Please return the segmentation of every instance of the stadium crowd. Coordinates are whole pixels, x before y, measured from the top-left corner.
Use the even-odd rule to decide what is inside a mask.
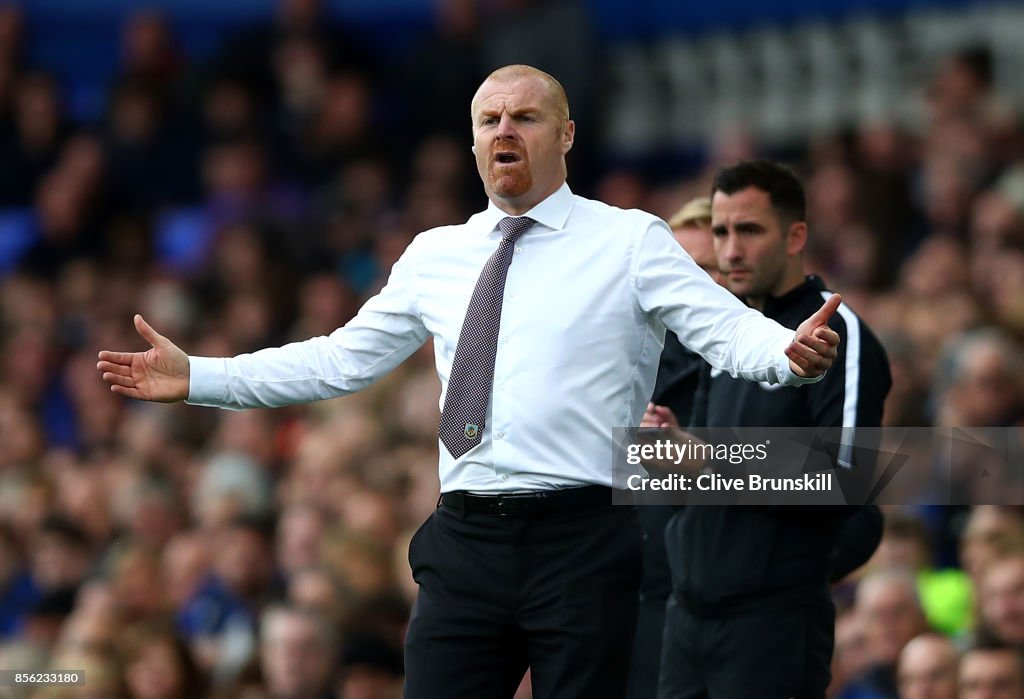
[[[225,697],[384,699],[401,695],[403,630],[415,592],[406,559],[408,539],[437,503],[438,382],[428,346],[380,384],[345,400],[272,411],[231,412],[124,401],[110,393],[94,370],[98,347],[141,348],[130,321],[136,311],[194,355],[225,356],[333,331],[380,285],[416,232],[463,219],[485,205],[469,156],[468,98],[491,67],[523,61],[514,44],[484,41],[531,10],[530,3],[496,3],[483,13],[472,0],[441,2],[436,32],[398,66],[360,45],[358,34],[317,14],[316,3],[284,0],[274,22],[227,35],[216,58],[199,62],[178,44],[165,15],[138,10],[124,21],[121,64],[103,118],[91,123],[72,118],[58,77],[25,60],[25,14],[9,5],[0,9],[0,637],[0,668],[83,668],[87,686],[39,689],[33,696],[130,698]],[[808,183],[812,250],[807,267],[823,276],[878,333],[890,356],[894,379],[884,418],[887,426],[1024,428],[1024,136],[1020,115],[993,93],[991,56],[967,47],[936,66],[919,93],[927,116],[921,124],[862,123],[811,139],[788,157]],[[984,696],[971,687],[1000,681],[1024,697],[1024,509],[989,505],[919,506],[890,506],[882,546],[866,568],[834,589],[838,610],[832,696],[837,699]],[[600,152],[574,153],[577,192],[667,217],[689,197],[707,193],[710,173],[727,159],[762,154],[750,138],[719,144],[700,173],[651,172],[614,163]],[[598,95],[573,96],[574,66],[543,65],[570,88],[570,103],[597,117]],[[945,694],[914,694],[929,682]]]

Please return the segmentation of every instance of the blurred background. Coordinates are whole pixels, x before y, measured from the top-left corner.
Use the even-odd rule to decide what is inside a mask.
[[[810,263],[879,333],[893,363],[894,386],[885,411],[888,426],[1024,427],[1024,3],[908,0],[678,3],[668,0],[29,0],[0,3],[0,669],[85,668],[87,687],[39,690],[32,696],[155,699],[198,697],[387,699],[401,695],[403,629],[415,591],[406,560],[407,540],[436,504],[437,379],[429,346],[371,390],[343,400],[276,411],[232,412],[127,402],[110,394],[93,368],[98,348],[142,349],[130,322],[136,311],[194,355],[229,355],[333,331],[381,286],[391,266],[417,231],[462,220],[487,204],[470,155],[469,100],[484,75],[500,65],[523,62],[545,69],[564,82],[578,131],[568,181],[577,193],[667,217],[692,196],[707,194],[714,168],[756,155],[782,159],[804,177],[810,201]],[[922,697],[900,688],[895,665],[911,639],[930,628],[940,633],[922,655],[954,688],[958,648],[984,637],[1024,648],[1024,512],[1010,506],[941,507],[893,506],[882,548],[864,572],[835,588],[839,608],[833,698]]]

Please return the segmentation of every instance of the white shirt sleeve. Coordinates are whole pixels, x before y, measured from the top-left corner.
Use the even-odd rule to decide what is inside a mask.
[[[187,403],[240,410],[255,407],[275,407],[337,397],[360,390],[394,369],[424,343],[428,334],[419,314],[417,300],[417,245],[415,240],[394,266],[386,286],[365,304],[352,320],[326,337],[320,337],[229,358],[190,357],[190,385]]]
[[[638,303],[643,311],[677,334],[683,344],[699,354],[715,368],[726,372],[736,378],[788,385],[815,383],[822,377],[804,378],[793,373],[784,351],[794,338],[794,331],[784,327],[747,306],[708,276],[676,242],[666,224],[655,220],[639,236],[633,257],[631,275],[634,280]]]

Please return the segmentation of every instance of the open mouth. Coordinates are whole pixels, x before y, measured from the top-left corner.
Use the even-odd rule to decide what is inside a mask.
[[[501,164],[509,164],[519,162],[521,159],[518,154],[511,152],[498,152],[495,157],[496,161]]]

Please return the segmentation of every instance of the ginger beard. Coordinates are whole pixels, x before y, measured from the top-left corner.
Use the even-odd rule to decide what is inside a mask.
[[[504,198],[512,198],[521,196],[529,191],[533,185],[533,179],[526,153],[508,143],[495,143],[492,147],[488,156],[487,177],[490,189],[498,196]]]
[[[503,202],[508,212],[523,213],[557,190],[565,181],[565,153],[571,148],[574,125],[565,119],[559,104],[563,102],[552,95],[550,86],[544,80],[532,75],[509,81],[488,79],[478,90],[472,105],[474,146],[477,169],[489,197]]]

